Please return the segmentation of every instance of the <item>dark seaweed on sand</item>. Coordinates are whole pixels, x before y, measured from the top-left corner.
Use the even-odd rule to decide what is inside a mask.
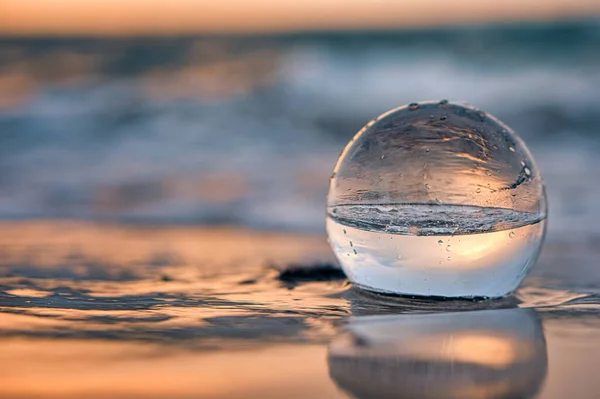
[[[279,271],[277,278],[287,286],[291,288],[301,283],[310,282],[335,281],[346,279],[346,277],[342,270],[338,267],[330,263],[323,263],[308,266],[291,264],[284,269]]]

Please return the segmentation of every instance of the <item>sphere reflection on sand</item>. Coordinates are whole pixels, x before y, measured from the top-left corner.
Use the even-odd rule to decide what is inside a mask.
[[[534,311],[523,309],[499,310],[436,314],[357,317],[349,323],[344,332],[330,344],[328,355],[330,375],[340,388],[357,398],[458,398],[462,399],[479,398],[531,398],[538,390],[546,375],[547,363],[546,345],[541,324]]]

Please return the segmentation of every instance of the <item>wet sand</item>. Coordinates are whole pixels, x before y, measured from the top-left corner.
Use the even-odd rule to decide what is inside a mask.
[[[450,397],[483,397],[596,398],[600,387],[595,375],[600,365],[600,278],[595,262],[597,250],[586,243],[550,243],[543,251],[538,266],[515,295],[495,302],[444,301],[376,296],[353,289],[338,271],[324,236],[227,228],[104,224],[61,221],[1,222],[0,251],[0,398],[248,398],[305,397],[373,397],[374,393],[388,392],[388,397],[430,398],[439,389]]]

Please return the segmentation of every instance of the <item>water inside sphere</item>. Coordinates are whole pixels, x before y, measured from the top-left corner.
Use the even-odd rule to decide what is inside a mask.
[[[501,297],[514,290],[535,263],[544,239],[546,212],[546,197],[542,179],[530,152],[520,137],[500,121],[485,112],[465,105],[442,101],[410,104],[390,111],[370,122],[356,134],[341,154],[331,179],[327,203],[327,230],[332,247],[345,273],[354,284],[371,291],[405,295],[452,297]]]

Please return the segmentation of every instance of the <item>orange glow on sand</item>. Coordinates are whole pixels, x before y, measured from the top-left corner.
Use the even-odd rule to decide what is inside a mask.
[[[85,2],[74,0],[4,0],[0,5],[0,35],[138,35],[216,33],[248,33],[320,30],[367,29],[392,29],[428,25],[442,25],[471,22],[541,19],[558,19],[593,15],[600,12],[600,3],[595,0],[545,0],[533,2],[523,2],[519,0],[508,0],[500,2],[473,2],[469,0],[418,2],[411,1],[379,0],[367,2],[358,0],[307,0],[300,2],[280,2],[272,0],[237,1],[233,0],[220,1],[184,0],[169,2],[154,0],[90,0]]]
[[[342,397],[327,376],[324,347],[312,345],[287,346],[282,345],[267,349],[240,350],[231,352],[205,351],[193,351],[177,348],[128,342],[32,340],[14,339],[3,341],[5,363],[0,368],[4,383],[0,389],[2,397],[23,398],[27,397],[48,398],[96,398],[116,396],[121,397],[154,398],[170,397],[175,398],[227,398],[250,397],[277,398],[282,396],[299,398],[325,395],[332,398]],[[28,361],[35,356],[36,362]]]

